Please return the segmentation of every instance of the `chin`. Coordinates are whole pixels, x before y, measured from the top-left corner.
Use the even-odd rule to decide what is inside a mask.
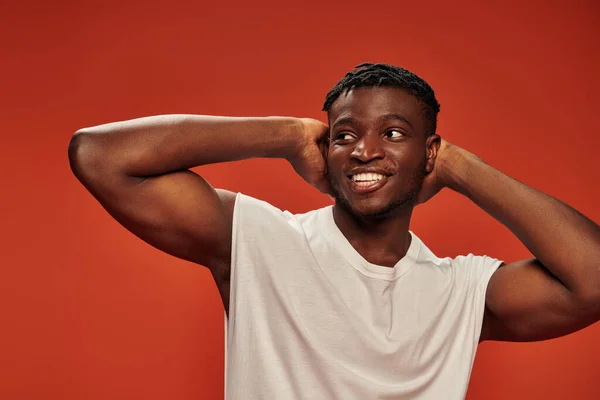
[[[345,196],[335,196],[337,206],[338,205],[348,213],[354,217],[360,219],[381,219],[389,217],[404,210],[413,208],[414,204],[414,196],[407,196],[403,198],[391,200],[379,199],[374,198],[370,199],[365,199],[357,201],[349,201]]]
[[[343,186],[342,182],[330,178],[329,181],[337,205],[348,214],[358,219],[366,220],[371,219],[376,220],[386,218],[398,214],[411,213],[415,205],[417,196],[422,184],[422,178],[413,177],[407,184],[401,185],[387,185],[367,195],[361,195],[353,192],[348,188]]]

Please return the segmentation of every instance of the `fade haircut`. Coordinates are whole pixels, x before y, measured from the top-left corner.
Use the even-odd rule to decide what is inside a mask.
[[[428,83],[415,74],[405,69],[392,65],[380,63],[376,64],[372,63],[363,63],[356,66],[354,70],[346,73],[345,77],[336,84],[327,94],[323,108],[329,116],[333,103],[338,99],[340,95],[355,88],[368,87],[396,87],[406,90],[423,103],[423,116],[428,123],[427,134],[430,135],[435,133],[437,125],[437,116],[440,110],[440,105],[436,98],[433,90]]]

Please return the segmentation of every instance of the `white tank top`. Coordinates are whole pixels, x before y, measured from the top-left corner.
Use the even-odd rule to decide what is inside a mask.
[[[230,302],[225,332],[225,398],[229,400],[274,399],[278,400],[427,399],[464,399],[481,331],[488,280],[502,262],[486,256],[461,256],[454,258],[438,258],[411,232],[412,240],[406,255],[392,268],[369,263],[351,245],[334,223],[332,205],[300,215],[282,211],[263,201],[238,193],[233,218]]]

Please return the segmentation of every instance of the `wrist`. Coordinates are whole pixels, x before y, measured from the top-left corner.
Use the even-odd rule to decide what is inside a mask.
[[[289,160],[297,156],[303,147],[302,138],[303,138],[302,131],[302,123],[300,119],[292,117],[266,117],[270,124],[276,128],[272,130],[273,140],[278,144],[272,147],[272,151],[265,155],[269,158],[283,158]]]
[[[448,144],[440,160],[442,164],[441,167],[444,186],[464,195],[467,195],[467,184],[469,181],[469,177],[475,163],[482,161],[473,154],[457,146],[450,144]]]
[[[307,139],[305,133],[305,127],[302,118],[297,118],[289,117],[287,121],[287,130],[289,147],[285,157],[288,161],[297,158],[307,145]]]

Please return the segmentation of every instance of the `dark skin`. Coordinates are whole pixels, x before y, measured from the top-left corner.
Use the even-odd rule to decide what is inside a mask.
[[[330,115],[331,142],[327,155],[328,174],[337,199],[334,213],[336,224],[366,261],[391,267],[405,255],[409,244],[408,226],[414,206],[428,200],[443,188],[448,187],[468,197],[489,214],[509,228],[534,254],[535,258],[510,263],[497,270],[491,278],[486,295],[486,307],[481,340],[531,341],[563,336],[600,320],[600,227],[568,206],[501,173],[466,151],[450,144],[436,135],[428,135],[421,104],[405,90],[392,88],[359,88],[343,95],[333,104]],[[348,189],[347,170],[366,165],[379,167],[392,173],[383,187],[367,194],[357,194]],[[384,218],[372,218],[382,210],[386,210]],[[426,177],[421,181],[417,180],[424,167]],[[402,118],[388,118],[391,114]]]
[[[212,274],[228,312],[231,241],[235,194],[212,186],[189,168],[207,164],[256,157],[287,158],[299,175],[318,189],[337,198],[334,214],[335,222],[349,241],[364,258],[375,264],[392,266],[405,255],[409,244],[408,226],[414,205],[427,201],[445,186],[463,194],[513,232],[535,257],[504,265],[491,278],[486,295],[486,309],[481,340],[530,341],[562,336],[600,320],[600,227],[563,203],[512,179],[491,167],[472,154],[434,135],[428,135],[420,101],[399,88],[360,88],[344,94],[334,103],[329,117],[331,128],[317,120],[278,117],[242,118],[178,115],[150,117],[86,128],[76,132],[69,146],[69,158],[74,174],[109,213],[126,228],[151,245],[169,254],[207,267]],[[351,189],[347,173],[356,168],[378,167],[388,175],[383,186],[369,193],[357,193]]]
[[[403,91],[395,89],[376,90],[360,89],[342,94],[333,105],[329,117],[331,125],[327,159],[329,181],[336,200],[334,208],[334,220],[344,235],[364,258],[374,264],[392,267],[405,255],[410,244],[409,225],[412,213],[425,173],[432,171],[436,152],[440,139],[437,135],[429,136],[425,134],[427,126],[422,116],[421,105],[415,97]],[[350,171],[357,171],[371,168],[378,169],[386,173],[385,184],[374,192],[356,193],[351,187]]]

